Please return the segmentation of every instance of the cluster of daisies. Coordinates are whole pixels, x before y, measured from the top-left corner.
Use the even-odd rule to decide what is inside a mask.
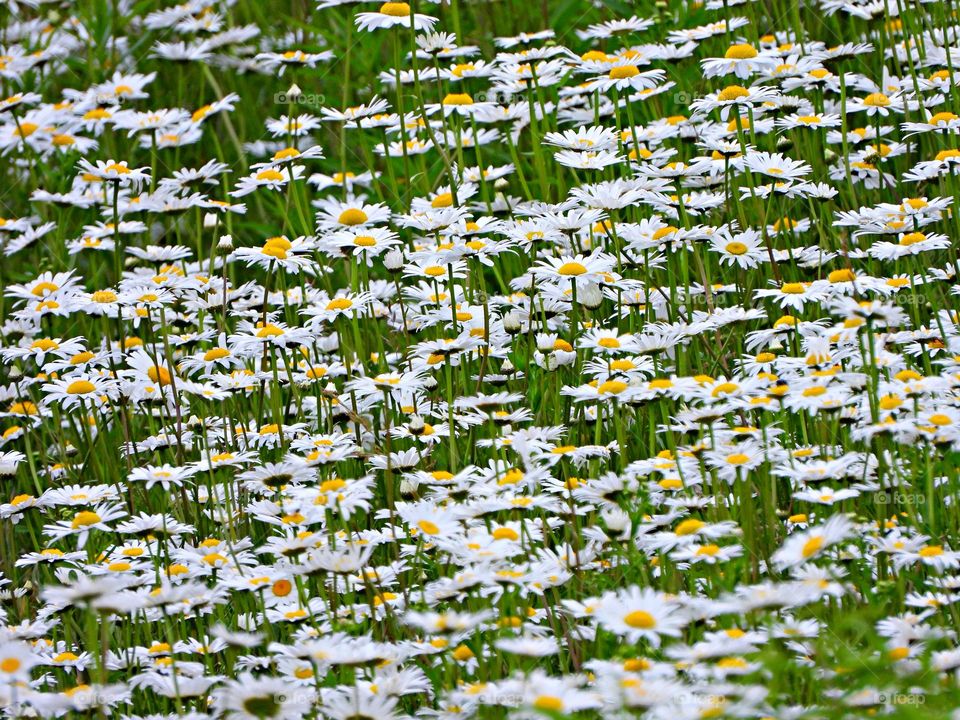
[[[960,78],[957,18],[951,4],[851,0],[638,2],[631,16],[616,2],[252,2],[203,0],[91,3],[7,0],[0,49],[0,209],[0,709],[5,717],[119,717],[128,720],[375,720],[499,718],[960,718],[960,252]]]

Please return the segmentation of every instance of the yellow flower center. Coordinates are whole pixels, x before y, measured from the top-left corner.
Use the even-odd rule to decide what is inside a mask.
[[[741,60],[754,58],[758,56],[758,52],[752,45],[745,43],[731,45],[724,54],[725,59]]]
[[[628,613],[624,618],[624,623],[633,628],[640,629],[651,629],[656,627],[656,620],[649,612],[639,610]]]
[[[884,93],[872,93],[865,97],[863,101],[864,105],[872,107],[885,107],[890,105],[890,100]]]
[[[639,75],[639,68],[635,65],[629,64],[611,68],[609,72],[609,78],[617,80],[622,79],[627,79]]]
[[[73,395],[86,394],[96,391],[94,384],[86,380],[78,380],[69,384],[66,389],[67,394]]]
[[[443,105],[448,106],[468,105],[472,105],[474,102],[471,96],[465,93],[450,93],[445,96],[443,100]]]
[[[278,182],[284,180],[284,174],[275,169],[266,169],[257,173],[256,179],[260,181],[265,181]]]
[[[746,254],[749,248],[743,243],[738,241],[734,241],[727,244],[725,247],[726,252],[738,256]]]
[[[472,650],[468,646],[461,644],[452,652],[454,659],[461,662],[467,661],[475,656]]]
[[[350,208],[343,211],[338,218],[338,222],[343,225],[352,226],[359,225],[368,222],[368,216],[363,210],[355,208]]]
[[[452,207],[453,203],[453,197],[452,193],[440,193],[432,200],[431,205],[434,209],[438,209]]]
[[[855,273],[849,269],[841,269],[830,272],[827,279],[832,283],[853,282],[856,278]]]
[[[387,2],[382,5],[379,12],[384,15],[395,17],[402,17],[409,16],[411,11],[408,3],[402,2]]]
[[[99,304],[109,304],[117,301],[118,297],[112,290],[101,290],[92,293],[91,298],[92,301]]]
[[[258,330],[256,334],[258,338],[276,337],[284,334],[284,330],[273,324],[268,324]]]
[[[38,124],[27,121],[21,121],[19,127],[13,131],[14,136],[26,137],[30,136],[40,128]]]
[[[90,526],[95,524],[101,522],[101,518],[97,513],[90,511],[82,511],[75,516],[71,523],[73,529]]]
[[[147,373],[148,377],[154,382],[158,383],[162,386],[170,384],[172,378],[170,372],[165,368],[157,365],[148,368]]]
[[[744,87],[736,85],[731,85],[719,92],[717,99],[722,102],[728,102],[749,96],[749,91]]]
[[[801,552],[803,558],[809,558],[819,552],[823,548],[824,542],[822,536],[814,536],[803,545]]]
[[[33,342],[30,347],[32,349],[41,350],[45,352],[58,348],[59,344],[54,340],[47,338],[39,339]]]
[[[59,286],[50,282],[43,281],[37,284],[32,288],[31,293],[37,297],[41,297],[59,290]]]
[[[565,276],[578,276],[587,273],[587,268],[582,264],[578,262],[568,262],[560,266],[557,270],[558,274]]]
[[[533,707],[538,710],[557,713],[563,711],[564,705],[563,700],[559,697],[547,695],[540,695],[533,703]]]
[[[899,244],[902,246],[909,246],[923,242],[927,239],[925,234],[921,232],[912,232],[904,235],[900,240]]]
[[[686,536],[697,532],[707,524],[697,519],[689,519],[679,523],[674,531],[677,536]]]
[[[957,115],[951,112],[938,112],[930,117],[928,124],[935,125],[942,122],[947,123],[958,119]]]
[[[605,394],[619,394],[626,390],[628,387],[627,383],[621,381],[609,380],[600,385],[598,388],[598,394],[602,395]]]

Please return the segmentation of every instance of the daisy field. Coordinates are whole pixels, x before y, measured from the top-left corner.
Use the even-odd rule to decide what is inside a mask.
[[[5,0],[0,6],[0,503],[0,711],[8,718],[158,720],[776,719],[960,718],[960,145],[960,16],[953,0],[412,0]]]

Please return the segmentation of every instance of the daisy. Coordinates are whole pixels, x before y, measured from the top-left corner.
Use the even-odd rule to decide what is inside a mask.
[[[275,167],[267,167],[240,179],[236,188],[229,194],[233,197],[241,197],[249,194],[262,187],[274,190],[282,190],[291,179],[295,181],[302,178],[306,168],[301,165],[292,165],[282,170]]]
[[[359,30],[368,31],[399,26],[410,27],[416,31],[431,31],[438,20],[434,17],[413,12],[409,4],[404,2],[387,2],[382,4],[378,12],[369,12],[359,13],[354,20]]]
[[[821,281],[813,282],[791,282],[781,283],[779,288],[773,289],[759,289],[754,291],[754,295],[759,298],[771,298],[782,307],[802,311],[806,303],[820,303],[826,300],[828,296],[828,283]]]
[[[231,680],[216,689],[212,695],[213,705],[217,712],[223,715],[244,720],[290,720],[304,715],[316,700],[309,690],[291,685],[281,678],[265,676],[256,677],[249,673],[243,673],[235,680]]]
[[[610,272],[615,266],[615,259],[598,250],[588,256],[579,254],[574,256],[566,255],[541,261],[536,267],[541,274],[559,282],[574,282],[603,281],[605,274]]]
[[[282,76],[288,66],[314,68],[318,63],[327,61],[335,57],[331,51],[324,51],[313,53],[297,49],[280,53],[274,52],[266,52],[257,54],[254,59],[269,71],[278,70],[278,76]]]
[[[755,47],[746,43],[738,43],[730,46],[724,54],[723,58],[711,58],[700,61],[705,77],[712,77],[733,74],[740,78],[748,78],[752,75],[769,69],[777,64],[777,60],[773,57],[759,53]]]
[[[688,621],[678,604],[660,593],[650,588],[641,589],[633,586],[622,590],[606,592],[598,601],[593,612],[593,617],[600,626],[632,643],[645,640],[654,648],[660,647],[663,637],[678,637]]]
[[[55,380],[42,386],[48,400],[56,403],[66,410],[79,405],[91,408],[98,408],[110,401],[110,396],[115,393],[115,382],[95,375],[76,375],[66,379]]]
[[[556,161],[564,166],[579,169],[599,170],[623,162],[625,157],[613,151],[595,151],[581,152],[562,150],[554,154]]]
[[[785,543],[773,554],[772,559],[776,566],[782,570],[800,565],[820,556],[831,546],[841,542],[851,535],[854,529],[853,523],[844,515],[833,515],[823,524],[802,532],[795,533],[789,536]]]
[[[327,231],[360,228],[385,223],[391,218],[391,211],[386,205],[379,203],[366,203],[360,197],[354,202],[346,202],[329,199],[320,200],[315,203],[319,210],[317,214],[317,221],[318,229]]]
[[[748,269],[757,267],[767,261],[768,257],[764,249],[760,233],[754,230],[749,230],[733,234],[719,233],[710,239],[710,249],[719,254],[721,264],[735,265],[741,268]]]
[[[107,523],[124,517],[128,514],[117,505],[107,504],[95,505],[92,510],[83,510],[75,513],[72,519],[59,521],[52,524],[45,525],[43,531],[45,536],[58,540],[68,537],[77,536],[77,550],[83,549],[91,532],[97,530],[112,532],[113,528]]]
[[[619,61],[610,68],[606,75],[593,79],[589,85],[589,90],[593,91],[606,92],[612,89],[619,91],[644,90],[655,88],[665,77],[665,72],[659,69],[644,71],[640,71],[637,65],[628,61]]]
[[[32,668],[41,663],[41,659],[30,647],[27,643],[15,640],[6,640],[0,644],[0,683],[7,687],[20,683],[29,682]]]
[[[811,172],[811,167],[806,163],[789,159],[778,153],[758,152],[746,155],[742,160],[737,159],[734,164],[744,167],[748,170],[775,178],[781,182],[795,181],[803,178]]]
[[[702,112],[708,112],[715,109],[721,109],[720,117],[725,120],[732,106],[756,106],[773,100],[780,95],[776,88],[765,86],[756,86],[748,88],[737,85],[729,85],[720,90],[693,101],[690,105],[691,110]],[[738,113],[742,113],[741,108],[734,108]]]
[[[77,165],[85,174],[100,181],[115,183],[117,186],[139,188],[140,185],[149,180],[150,168],[132,168],[128,167],[127,161],[96,161],[95,165],[82,158]]]

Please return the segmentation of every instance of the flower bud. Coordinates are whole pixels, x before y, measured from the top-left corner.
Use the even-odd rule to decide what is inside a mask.
[[[421,416],[415,414],[410,419],[408,423],[408,430],[414,435],[419,435],[423,433],[425,428],[425,422]]]
[[[504,331],[510,334],[516,334],[520,332],[522,327],[521,319],[517,313],[512,310],[504,315],[502,319]]]
[[[396,249],[394,249],[385,254],[383,262],[386,269],[391,272],[396,272],[401,269],[403,262],[403,253]]]
[[[628,530],[631,524],[630,517],[622,508],[606,507],[601,511],[601,517],[606,525],[611,531],[619,533]]]
[[[552,352],[555,347],[555,341],[554,336],[543,333],[538,333],[536,336],[536,345],[537,349],[543,352]]]
[[[586,283],[578,289],[578,302],[585,307],[592,310],[598,308],[601,304],[603,300],[603,294],[598,284],[592,281]]]

